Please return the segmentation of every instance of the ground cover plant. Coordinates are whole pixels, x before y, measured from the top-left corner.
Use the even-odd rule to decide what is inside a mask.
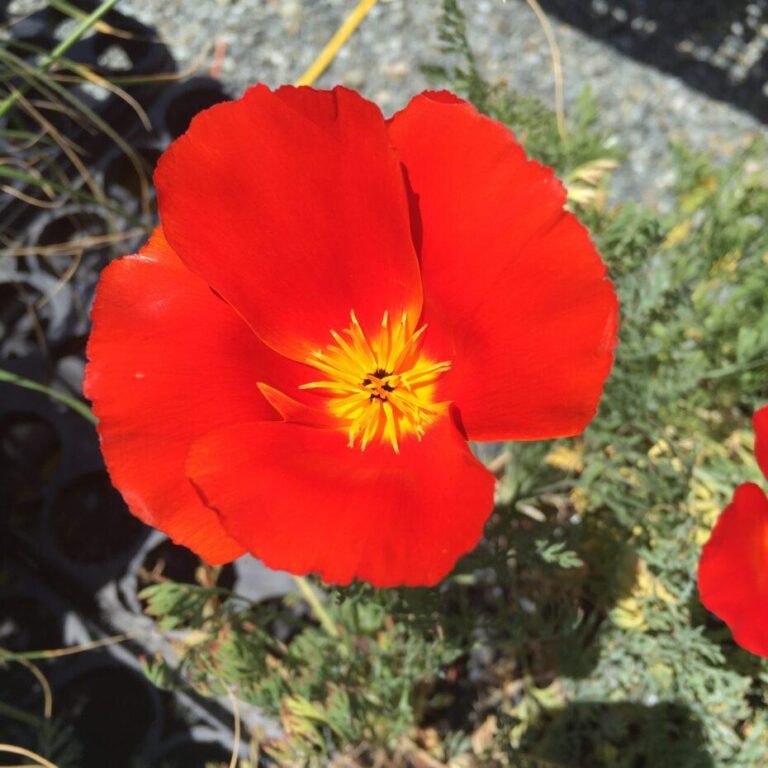
[[[150,608],[164,621],[202,629],[207,638],[185,655],[183,669],[197,685],[235,685],[240,697],[280,714],[289,738],[267,748],[281,762],[310,762],[335,754],[339,764],[374,764],[380,751],[401,765],[430,760],[457,765],[594,766],[758,766],[768,748],[765,662],[738,649],[726,628],[700,606],[694,581],[700,548],[738,480],[758,477],[751,450],[750,416],[767,395],[768,320],[766,316],[768,179],[759,142],[721,166],[680,146],[676,148],[677,191],[671,214],[633,205],[606,205],[599,180],[617,154],[603,144],[595,103],[585,94],[561,138],[553,115],[535,102],[485,84],[464,39],[459,8],[447,3],[444,36],[458,62],[435,71],[487,113],[509,125],[535,157],[553,165],[570,186],[574,208],[590,227],[619,291],[623,312],[617,361],[597,418],[581,437],[552,443],[508,444],[502,456],[499,502],[480,549],[464,559],[438,590],[376,590],[363,586],[332,590],[325,604],[326,622],[296,628],[287,643],[276,644],[257,608],[240,607],[234,596],[206,614],[206,593],[177,585],[150,588]],[[243,620],[263,629],[244,632]],[[151,674],[169,674],[161,664]]]
[[[443,17],[444,58],[430,70],[437,82],[469,98],[482,111],[510,126],[531,155],[552,166],[568,186],[572,210],[588,225],[620,296],[622,315],[616,361],[595,420],[580,437],[546,442],[503,444],[481,453],[498,475],[497,503],[482,543],[437,588],[375,589],[362,583],[298,594],[254,605],[216,584],[218,569],[202,568],[196,584],[157,583],[143,593],[159,632],[173,636],[176,658],[148,657],[145,672],[159,687],[188,687],[260,707],[281,722],[286,738],[269,742],[250,732],[251,764],[366,766],[464,766],[686,768],[762,766],[768,751],[768,666],[736,646],[727,627],[701,607],[696,588],[696,569],[702,545],[738,483],[761,479],[753,454],[752,414],[768,399],[768,168],[762,143],[752,144],[722,165],[679,145],[675,150],[677,186],[670,214],[631,203],[615,205],[605,199],[611,169],[622,157],[601,132],[598,104],[586,93],[569,115],[563,135],[553,114],[537,102],[484,82],[467,43],[460,6],[447,0]]]

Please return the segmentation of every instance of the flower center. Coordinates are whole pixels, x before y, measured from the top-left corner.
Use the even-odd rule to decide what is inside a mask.
[[[328,376],[325,380],[309,382],[299,388],[318,390],[329,399],[328,408],[348,435],[350,448],[359,440],[361,451],[375,440],[388,441],[397,454],[403,436],[414,435],[420,442],[426,430],[447,408],[448,402],[435,403],[434,398],[437,379],[450,368],[451,362],[432,362],[421,354],[426,324],[413,332],[404,313],[398,322],[392,323],[386,311],[383,316],[378,337],[368,339],[353,311],[351,315],[351,325],[341,333],[330,331],[334,341],[323,350],[317,350],[305,361]]]

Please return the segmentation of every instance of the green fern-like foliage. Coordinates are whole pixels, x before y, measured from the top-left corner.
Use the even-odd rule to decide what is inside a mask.
[[[313,621],[297,598],[254,606],[226,592],[168,583],[152,588],[146,596],[161,628],[187,632],[178,668],[150,661],[147,672],[162,686],[189,685],[212,695],[228,690],[281,720],[287,738],[265,748],[279,765],[323,765],[342,752],[347,764],[413,765],[425,757],[451,765],[604,768],[760,768],[768,751],[768,665],[734,646],[727,629],[699,605],[694,578],[701,545],[738,482],[760,479],[752,456],[751,415],[768,397],[768,179],[764,149],[758,143],[721,165],[678,146],[676,203],[669,215],[633,204],[609,207],[602,192],[607,173],[620,156],[600,132],[597,102],[587,94],[572,108],[565,138],[560,136],[554,116],[540,104],[484,82],[472,53],[458,2],[446,0],[441,34],[445,61],[428,71],[512,128],[533,157],[556,167],[571,191],[571,206],[589,227],[620,295],[623,316],[615,366],[595,421],[581,437],[548,443],[510,444],[499,504],[481,544],[438,589],[378,591],[361,584],[326,590],[325,606],[339,636]]]

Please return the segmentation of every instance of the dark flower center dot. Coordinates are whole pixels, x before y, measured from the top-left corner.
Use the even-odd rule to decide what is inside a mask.
[[[377,368],[374,372],[368,374],[362,382],[362,386],[367,387],[372,385],[376,387],[376,391],[371,393],[369,400],[379,399],[383,401],[387,401],[387,397],[382,393],[390,393],[395,391],[395,387],[388,383],[380,384],[380,380],[385,379],[393,374],[381,368]],[[375,381],[372,379],[378,379],[379,381]]]

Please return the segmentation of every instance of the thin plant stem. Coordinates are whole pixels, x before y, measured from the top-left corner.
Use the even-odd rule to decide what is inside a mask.
[[[49,720],[52,716],[53,706],[53,698],[51,686],[46,677],[38,667],[30,661],[26,659],[19,659],[18,662],[32,673],[38,682],[42,690],[44,699],[44,718]]]
[[[296,82],[296,86],[307,85],[312,85],[334,59],[341,48],[357,28],[378,0],[360,0],[357,6],[343,22],[327,44],[312,63]]]
[[[241,739],[241,719],[239,705],[237,698],[231,690],[227,688],[227,694],[232,708],[234,723],[233,745],[229,768],[237,768]]]
[[[37,69],[41,74],[45,72],[105,15],[116,5],[117,0],[104,0],[92,13],[88,15],[73,29],[71,33],[43,58]],[[7,113],[17,100],[20,91],[13,91],[0,105],[0,119]]]
[[[47,0],[48,4],[57,10],[77,20],[86,18],[87,13],[81,9],[64,0]],[[93,25],[96,30],[115,37],[126,39],[133,39],[137,36],[130,32],[116,28],[104,22],[99,21]]]
[[[25,724],[38,728],[41,726],[41,718],[14,706],[0,700],[0,715],[11,718]]]
[[[0,744],[0,753],[4,752],[7,753],[19,755],[36,761],[36,765],[43,766],[43,768],[57,768],[56,765],[40,755],[27,749],[9,744]]]
[[[339,631],[337,627],[323,605],[316,592],[303,576],[294,576],[293,578],[296,585],[303,598],[309,606],[312,612],[324,630],[329,636],[339,638]]]
[[[132,638],[132,634],[122,634],[71,646],[55,649],[25,652],[16,652],[0,651],[0,661],[17,661],[33,659],[50,659],[73,655],[124,642]]]
[[[0,382],[4,382],[45,394],[52,398],[61,402],[84,418],[92,424],[96,425],[98,421],[94,414],[86,404],[76,398],[34,381],[17,375],[0,368]]]
[[[538,0],[524,0],[534,13],[543,31],[549,49],[553,72],[555,96],[555,111],[558,133],[563,141],[566,137],[566,127],[563,80],[563,70],[561,54],[553,28],[546,14],[541,7]]]

